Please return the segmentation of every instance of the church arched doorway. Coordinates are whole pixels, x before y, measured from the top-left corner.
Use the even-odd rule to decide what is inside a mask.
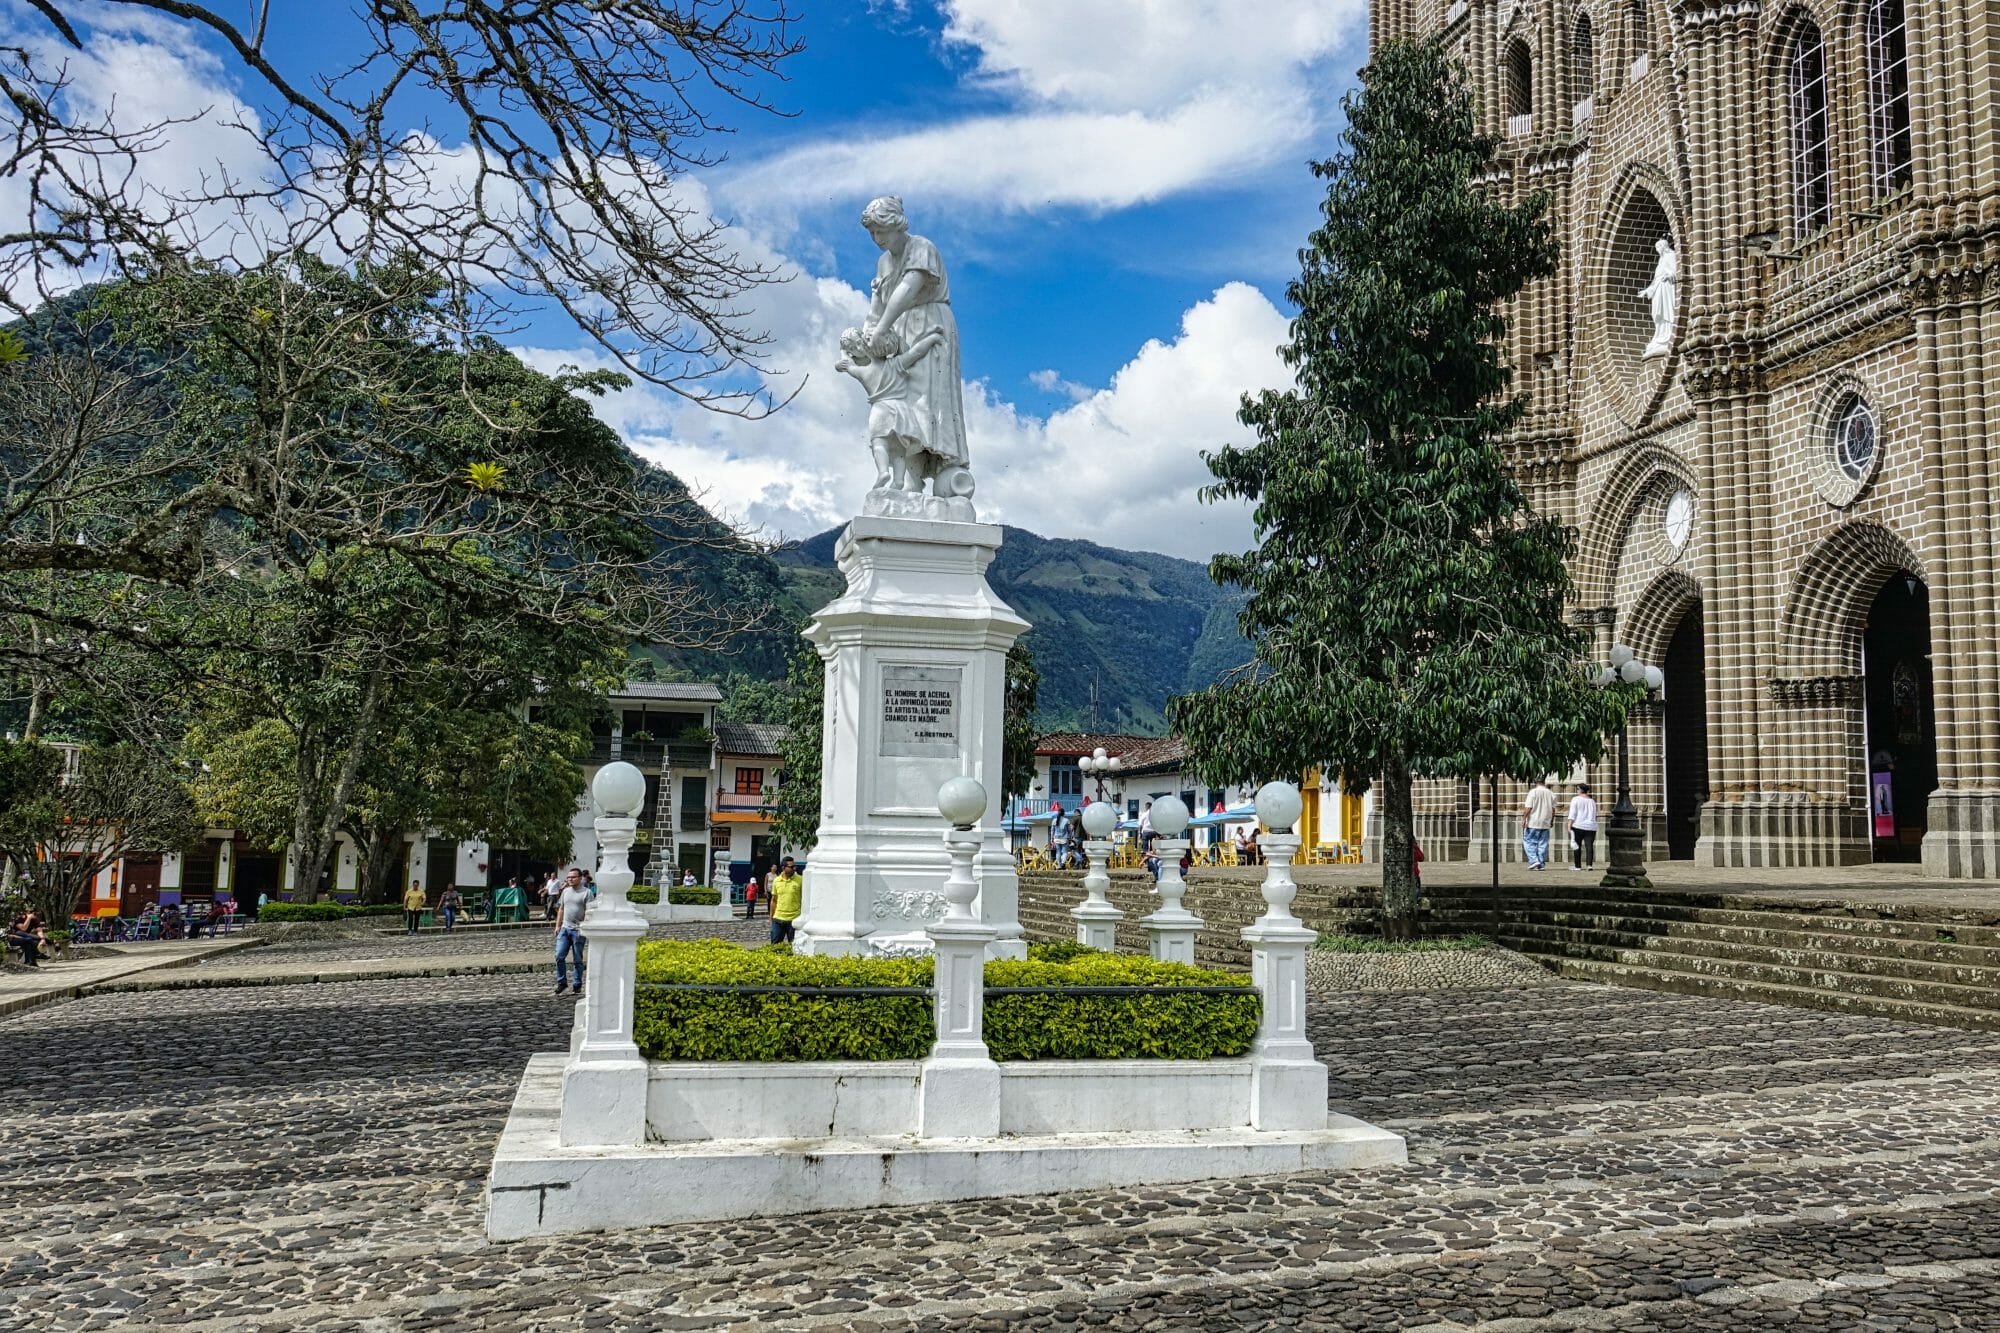
[[[1709,799],[1704,627],[1701,604],[1697,602],[1688,608],[1674,629],[1660,663],[1666,684],[1661,698],[1665,833],[1669,859],[1692,859],[1699,834],[1701,806]]]
[[[1868,610],[1863,635],[1863,669],[1870,828],[1875,860],[1918,861],[1926,825],[1928,800],[1938,783],[1937,748],[1930,647],[1929,594],[1923,579],[1907,571],[1897,571],[1881,586]]]

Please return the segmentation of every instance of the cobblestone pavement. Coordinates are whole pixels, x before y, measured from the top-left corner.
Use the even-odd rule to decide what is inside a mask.
[[[0,1021],[0,1172],[8,1225],[0,1231],[0,1328],[21,1329],[349,1330],[820,1327],[872,1330],[1333,1328],[1534,1329],[1996,1328],[2000,1313],[2000,1036],[1772,1007],[1582,986],[1337,997],[1319,1001],[1314,1027],[1340,1107],[1408,1134],[1412,1163],[1392,1170],[901,1209],[491,1245],[481,1238],[481,1180],[527,1052],[560,1047],[572,1013],[525,977],[467,978],[88,998]]]

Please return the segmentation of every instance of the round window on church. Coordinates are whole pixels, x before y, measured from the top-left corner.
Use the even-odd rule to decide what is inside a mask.
[[[1857,483],[1867,480],[1873,469],[1877,446],[1875,418],[1864,401],[1854,396],[1842,407],[1835,420],[1832,444],[1835,464],[1845,477]]]
[[[1693,495],[1686,488],[1674,490],[1665,503],[1663,515],[1663,534],[1670,552],[1676,557],[1685,549],[1692,532],[1694,513]]]

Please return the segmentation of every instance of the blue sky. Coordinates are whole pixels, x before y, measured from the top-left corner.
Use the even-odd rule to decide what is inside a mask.
[[[855,513],[869,477],[861,390],[831,370],[839,327],[858,320],[876,253],[856,220],[860,205],[879,192],[903,195],[915,229],[938,243],[948,266],[963,345],[970,441],[982,515],[1041,531],[1198,558],[1248,541],[1247,515],[1196,506],[1200,450],[1242,435],[1232,416],[1240,393],[1285,382],[1274,348],[1284,335],[1282,292],[1321,195],[1304,164],[1334,147],[1340,101],[1364,55],[1363,0],[794,0],[805,49],[765,91],[788,117],[732,108],[728,162],[695,178],[700,201],[740,230],[745,247],[793,276],[758,295],[755,315],[771,336],[767,378],[774,394],[798,393],[790,408],[758,423],[704,414],[656,389],[631,389],[600,409],[637,449],[678,472],[729,516],[772,535],[806,536]],[[164,27],[128,31],[119,43],[96,43],[79,66],[135,113],[256,102],[257,91]],[[326,71],[350,43],[358,21],[340,0],[273,0],[271,48],[282,68]],[[523,358],[545,368],[602,361],[578,331],[545,318],[515,339]],[[185,171],[222,139],[215,125],[193,125],[160,169]],[[18,0],[0,0],[7,28],[32,33],[38,23]]]

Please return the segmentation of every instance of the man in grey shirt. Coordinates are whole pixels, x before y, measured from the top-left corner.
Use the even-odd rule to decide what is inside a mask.
[[[575,993],[580,996],[584,988],[585,954],[586,943],[580,929],[593,895],[584,885],[581,870],[572,868],[567,874],[563,887],[555,902],[554,952],[556,976],[555,995],[560,996],[573,987]],[[566,960],[571,960],[572,982],[566,974]]]

